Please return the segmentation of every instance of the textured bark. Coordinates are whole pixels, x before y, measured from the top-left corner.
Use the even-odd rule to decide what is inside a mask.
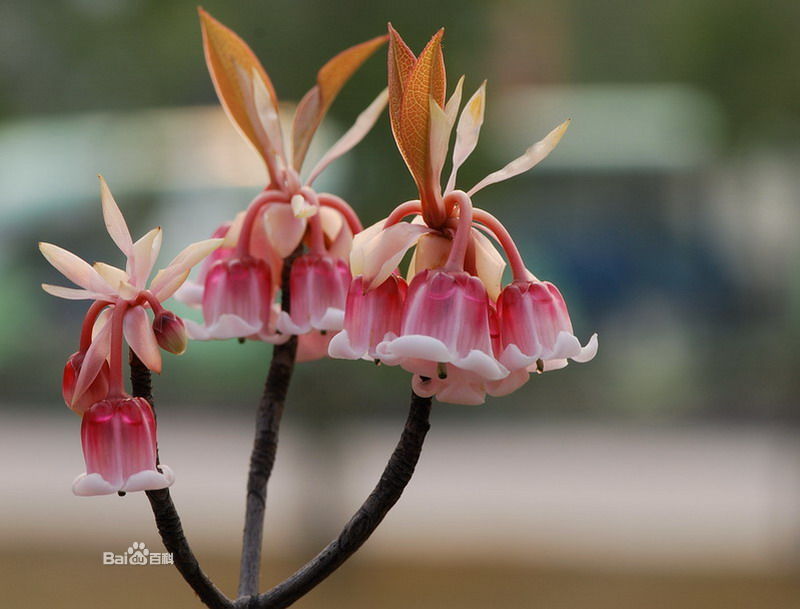
[[[412,476],[419,458],[426,434],[430,427],[429,419],[432,399],[420,397],[412,393],[410,411],[400,439],[376,487],[344,528],[338,537],[334,540],[314,558],[287,579],[264,594],[238,599],[237,607],[252,609],[278,609],[288,607],[315,587],[332,573],[360,548],[378,526],[391,508],[396,504]]]
[[[231,609],[234,603],[219,590],[202,570],[197,559],[194,555],[184,534],[180,518],[171,498],[169,489],[145,491],[152,508],[158,530],[165,548],[172,553],[175,566],[203,603],[211,609]],[[153,404],[150,371],[146,368],[135,354],[130,351],[130,361],[132,392],[133,396],[146,398],[156,412]]]
[[[246,507],[238,593],[239,597],[250,596],[258,593],[261,562],[261,555],[268,483],[275,462],[280,424],[295,362],[297,347],[297,336],[292,336],[285,344],[275,346],[263,393],[256,416],[256,427],[247,485]],[[284,261],[281,282],[282,288],[281,305],[282,311],[290,312],[290,302],[289,277],[292,264],[298,253],[296,252]]]

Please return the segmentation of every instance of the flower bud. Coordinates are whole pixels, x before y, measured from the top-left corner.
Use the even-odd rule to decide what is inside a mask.
[[[182,319],[170,311],[165,310],[157,314],[153,322],[153,330],[159,346],[166,351],[178,355],[183,354],[187,348],[188,340],[186,329]]]
[[[98,373],[81,395],[75,397],[74,393],[86,353],[82,352],[76,352],[70,356],[64,368],[62,380],[62,396],[67,406],[73,410],[81,414],[94,404],[107,396],[109,385],[109,369],[108,362],[104,361]]]

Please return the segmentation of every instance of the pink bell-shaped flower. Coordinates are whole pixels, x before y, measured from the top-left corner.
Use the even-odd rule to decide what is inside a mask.
[[[427,378],[435,377],[446,378],[451,365],[472,373],[485,380],[498,380],[507,376],[508,370],[494,358],[489,322],[491,305],[485,288],[479,279],[464,272],[452,272],[430,269],[417,274],[409,287],[405,302],[400,335],[377,346],[377,355],[389,365],[399,364],[409,371]]]
[[[107,361],[103,361],[97,374],[80,396],[75,395],[77,383],[86,353],[80,351],[71,355],[64,368],[62,380],[62,395],[67,406],[80,414],[84,412],[94,404],[107,396],[109,388],[109,367]]]
[[[526,369],[530,372],[552,370],[566,366],[568,358],[581,363],[590,361],[597,352],[597,335],[593,335],[583,348],[575,336],[565,301],[559,290],[551,282],[532,281],[515,281],[503,289],[497,303],[500,331],[500,361],[511,370]]]
[[[274,290],[269,267],[263,260],[249,257],[217,261],[206,273],[202,304],[205,327],[187,323],[191,337],[202,339],[214,338],[220,339],[249,337],[267,331],[270,323]]]
[[[329,355],[334,358],[353,359],[379,359],[376,346],[385,340],[390,340],[398,336],[401,328],[403,307],[407,289],[405,281],[394,273],[376,288],[369,290],[362,276],[356,277],[352,282],[348,293],[343,330],[332,339],[329,349]]]
[[[347,263],[343,260],[327,254],[310,253],[299,257],[293,263],[290,277],[291,313],[281,312],[278,322],[278,331],[288,335],[301,335],[317,329],[326,332],[342,330],[344,320],[344,313],[351,276]]]
[[[173,472],[164,465],[156,466],[156,424],[152,408],[146,399],[139,397],[108,398],[95,404],[84,413],[81,429],[81,437],[86,468],[86,472],[77,477],[73,484],[73,492],[80,496],[86,496],[159,489],[169,487],[174,480]]]

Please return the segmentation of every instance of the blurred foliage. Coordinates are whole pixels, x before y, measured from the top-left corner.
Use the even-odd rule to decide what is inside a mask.
[[[721,102],[737,135],[763,130],[786,137],[798,134],[800,39],[796,35],[800,4],[792,0],[726,2],[718,0],[663,0],[636,4],[621,0],[527,0],[443,0],[438,2],[374,0],[367,5],[359,1],[289,0],[223,2],[211,0],[203,6],[246,39],[262,59],[284,99],[298,99],[312,83],[312,76],[321,63],[344,47],[382,32],[390,19],[416,49],[440,26],[447,26],[446,45],[449,66],[460,73],[468,69],[474,78],[518,73],[535,82],[630,82],[675,81],[692,83],[712,92]],[[109,110],[215,102],[200,51],[200,36],[193,2],[185,0],[72,0],[27,2],[5,1],[0,11],[0,117],[88,110]],[[362,107],[372,89],[363,86],[363,100],[347,96],[333,108],[334,115],[349,116]],[[382,66],[371,64],[359,78],[372,84],[382,79]]]
[[[797,278],[797,267],[769,284],[767,275],[786,271],[766,264],[750,269],[748,255],[725,257],[719,239],[738,240],[722,230],[729,219],[737,217],[750,234],[746,213],[775,193],[755,189],[746,207],[714,212],[706,203],[720,180],[741,191],[736,167],[724,163],[753,148],[774,150],[785,177],[790,174],[800,132],[800,38],[796,34],[800,5],[794,0],[755,1],[679,0],[639,3],[616,0],[494,0],[331,2],[321,0],[208,1],[203,6],[248,41],[269,71],[281,99],[297,101],[312,84],[317,69],[337,51],[384,31],[390,19],[417,51],[440,25],[446,26],[445,50],[451,79],[467,71],[467,92],[488,75],[491,80],[490,105],[513,86],[682,82],[710,95],[722,110],[726,145],[715,164],[675,175],[626,171],[588,174],[569,169],[496,187],[479,202],[508,221],[540,276],[554,279],[566,292],[580,336],[597,327],[601,330],[600,357],[590,365],[532,379],[527,388],[502,401],[504,413],[586,417],[611,412],[621,416],[720,416],[792,417],[799,390],[793,375],[800,358],[795,346],[800,322],[800,293],[783,285]],[[34,1],[6,0],[0,8],[0,124],[27,117],[217,103],[204,63],[194,1],[90,0]],[[7,401],[26,403],[56,400],[64,347],[75,343],[83,305],[42,298],[37,283],[56,278],[34,251],[33,243],[44,238],[105,260],[113,251],[97,215],[82,210],[4,232],[3,296],[0,300],[0,378]],[[251,412],[268,359],[268,346],[230,343],[194,344],[185,358],[166,357],[170,383],[156,382],[160,397],[189,406],[218,405]],[[396,411],[408,391],[408,374],[367,364],[324,361],[302,366],[291,397],[299,411],[322,423],[344,413]],[[369,224],[383,216],[390,205],[414,196],[413,186],[389,138],[384,118],[351,156],[357,171],[340,189]],[[386,82],[382,55],[366,63],[331,109],[333,123],[348,124]],[[465,183],[494,168],[483,146],[462,173]],[[125,202],[133,209],[132,226],[160,201],[145,192]],[[481,418],[490,410],[444,407],[440,411]],[[765,232],[752,243],[767,248],[774,240]],[[777,226],[787,223],[785,209],[775,216]]]

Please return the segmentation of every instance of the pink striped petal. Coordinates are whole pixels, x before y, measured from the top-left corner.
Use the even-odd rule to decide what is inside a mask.
[[[136,306],[127,310],[123,322],[124,336],[127,343],[148,369],[157,373],[161,373],[162,361],[159,347],[148,316],[142,307]]]
[[[527,171],[546,158],[549,154],[558,144],[571,121],[567,120],[553,130],[544,138],[526,150],[524,154],[497,171],[487,176],[477,184],[468,192],[469,197],[489,185],[506,180]]]
[[[127,255],[132,255],[133,243],[129,230],[122,214],[106,182],[103,177],[99,175],[101,190],[101,194],[102,210],[105,224],[109,234],[122,252]]]

